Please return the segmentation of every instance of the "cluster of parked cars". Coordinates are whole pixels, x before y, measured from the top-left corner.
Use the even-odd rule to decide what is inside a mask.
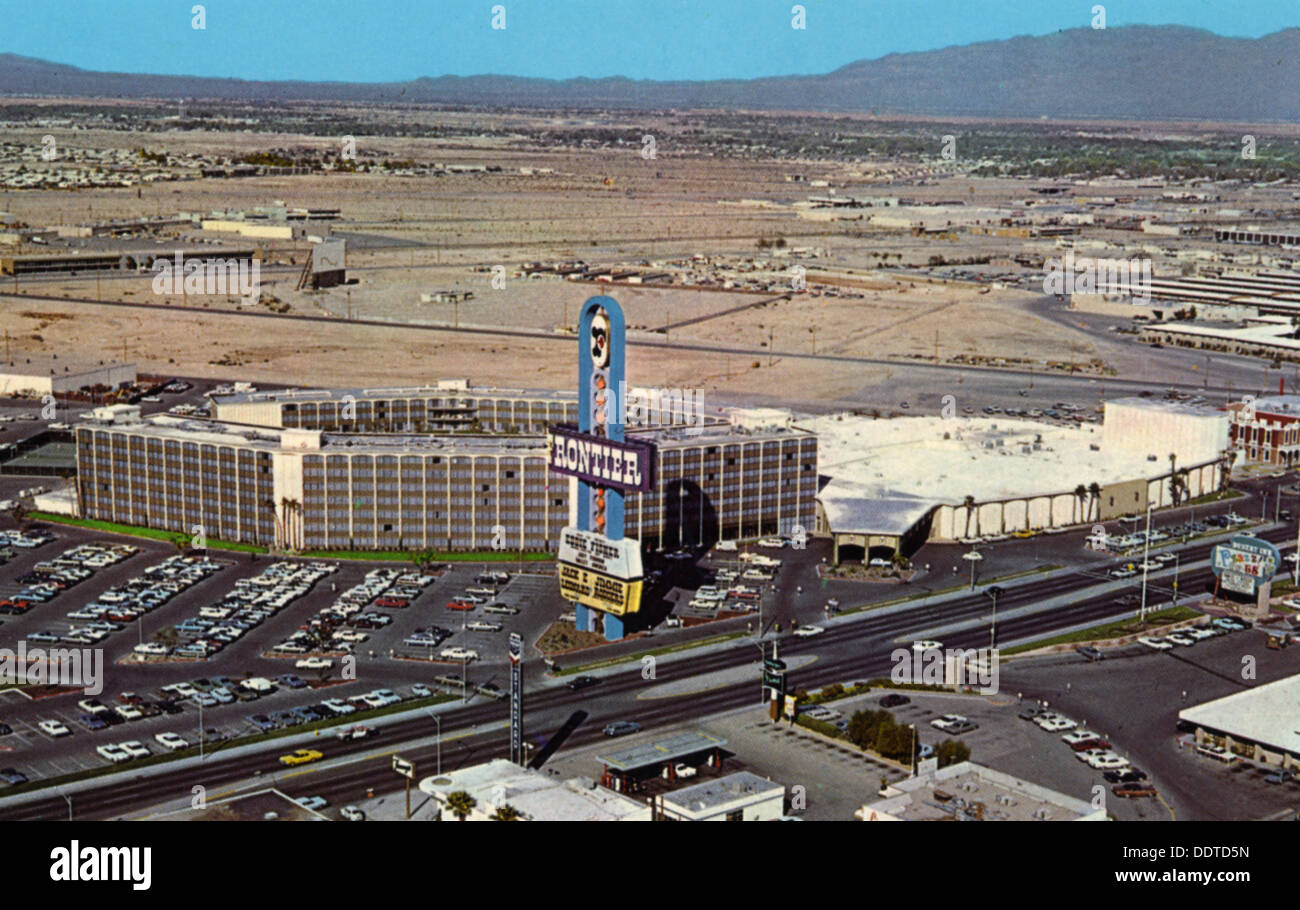
[[[1140,636],[1137,641],[1154,650],[1170,650],[1177,646],[1190,647],[1199,641],[1224,635],[1249,628],[1248,624],[1233,617],[1220,617],[1200,626],[1186,628],[1160,636]]]
[[[111,565],[139,552],[138,548],[123,544],[105,546],[90,544],[84,544],[69,549],[57,557],[38,563],[28,572],[18,578],[18,583],[24,586],[17,594],[0,600],[0,612],[18,615],[24,614],[36,604],[48,602],[64,591],[91,577],[97,569]],[[34,640],[61,640],[57,634],[53,639],[43,638]]]
[[[1102,771],[1106,780],[1112,784],[1112,792],[1121,797],[1155,796],[1157,791],[1149,782],[1145,773],[1133,766],[1129,760],[1118,753],[1103,735],[1080,727],[1075,721],[1059,713],[1030,704],[1019,713],[1020,718],[1031,721],[1045,731],[1061,734],[1061,739],[1073,752],[1078,759],[1094,769]]]
[[[431,649],[439,646],[453,634],[451,630],[435,625],[431,625],[417,629],[404,639],[403,644],[409,647]]]
[[[220,565],[204,557],[173,556],[123,584],[107,589],[93,602],[66,614],[68,618],[82,623],[71,627],[61,640],[69,643],[84,644],[96,643],[142,615],[163,605],[182,591],[219,570]],[[115,545],[108,551],[84,564],[96,569],[128,557],[139,550],[128,545]]]
[[[518,610],[496,600],[499,593],[499,586],[509,583],[510,577],[506,572],[489,571],[481,573],[476,577],[474,585],[466,588],[464,592],[448,601],[446,605],[448,609],[467,612],[472,611],[479,605],[484,605],[485,612],[502,613],[517,613]]]
[[[24,549],[32,549],[37,548],[55,539],[55,535],[50,531],[43,529],[33,529],[28,531],[18,530],[0,531],[0,547],[9,551],[12,557],[13,548]]]
[[[197,614],[177,624],[173,631],[186,642],[171,651],[171,656],[198,659],[207,658],[240,638],[278,612],[308,593],[320,579],[337,570],[337,565],[323,562],[302,563],[278,562],[269,566],[256,576],[237,580],[232,589],[217,602],[201,607]],[[153,652],[136,649],[147,655],[159,653],[156,646]]]
[[[372,608],[405,609],[433,579],[434,575],[388,567],[370,570],[361,582],[345,591],[331,604],[320,611],[282,642],[274,647],[273,651],[283,654],[349,653],[369,638],[368,630],[381,628],[391,622],[391,617]]]

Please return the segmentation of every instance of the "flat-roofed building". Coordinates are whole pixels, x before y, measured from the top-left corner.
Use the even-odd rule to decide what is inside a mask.
[[[20,360],[16,359],[7,364],[0,363],[0,395],[28,394],[36,396],[72,393],[85,389],[112,389],[135,382],[137,378],[136,364],[110,361],[94,364],[80,363],[44,358],[34,360],[26,358]]]
[[[1300,732],[1297,728],[1297,706],[1300,702],[1300,675],[1295,675],[1180,710],[1178,717],[1181,726],[1193,728],[1197,745],[1223,748],[1227,754],[1289,769],[1300,768]]]
[[[88,420],[76,427],[78,480],[85,517],[189,533],[199,525],[211,539],[299,549],[454,550],[551,550],[571,518],[572,482],[547,470],[546,438],[536,432],[511,434],[334,432],[298,427],[272,427],[159,415],[142,420]],[[655,445],[655,489],[626,494],[626,533],[654,550],[812,528],[817,480],[817,440],[813,434],[776,422],[761,426],[720,424],[688,428],[629,428],[629,435]],[[517,414],[494,410],[488,423],[513,427],[529,426]]]
[[[453,793],[464,792],[474,800],[474,805],[464,819],[468,821],[490,821],[508,807],[517,813],[516,821],[651,821],[651,810],[648,803],[615,792],[584,778],[557,780],[537,770],[519,766],[505,759],[495,760],[423,779],[419,784],[420,791],[431,797],[441,808],[444,818],[455,818],[448,799]]]
[[[853,814],[861,821],[1106,821],[1108,816],[1104,807],[1096,808],[1088,801],[1070,796],[972,762],[965,761],[892,783],[880,799],[866,804]]]
[[[661,812],[665,820],[684,821],[765,821],[778,820],[784,816],[785,786],[747,771],[741,771],[664,794],[661,799]]]

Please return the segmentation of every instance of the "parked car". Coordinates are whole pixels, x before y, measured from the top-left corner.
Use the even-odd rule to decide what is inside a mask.
[[[879,700],[879,704],[885,708],[889,708],[899,706],[910,703],[910,697],[897,693],[891,693],[884,696]]]
[[[71,735],[72,731],[62,722],[58,720],[51,719],[38,722],[38,726],[40,730],[48,735],[56,738]]]
[[[162,732],[154,735],[155,741],[170,751],[176,751],[190,747],[188,741],[174,732]]]
[[[574,678],[567,685],[568,688],[575,691],[584,689],[599,683],[599,679],[595,677],[587,675],[582,675]]]
[[[1090,646],[1081,645],[1076,647],[1075,650],[1088,661],[1098,661],[1104,658],[1103,652],[1097,648]]]

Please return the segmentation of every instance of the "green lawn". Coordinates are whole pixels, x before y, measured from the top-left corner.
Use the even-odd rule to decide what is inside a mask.
[[[111,533],[172,542],[179,541],[188,546],[191,540],[191,536],[176,532],[128,525],[98,520],[73,518],[66,516],[36,511],[26,513],[30,520],[63,524]],[[245,552],[266,553],[268,548],[247,544],[222,541],[212,538],[207,538],[207,549],[227,550]]]

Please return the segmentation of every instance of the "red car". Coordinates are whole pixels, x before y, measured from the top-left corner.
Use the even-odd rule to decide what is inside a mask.
[[[760,596],[758,592],[748,591],[733,591],[728,592],[730,596],[748,600],[757,600]]]
[[[462,600],[452,600],[446,604],[447,609],[469,611],[474,609],[474,605]]]
[[[398,608],[408,607],[409,603],[407,599],[391,597],[383,597],[375,600],[375,605],[379,607]]]
[[[1142,797],[1153,797],[1157,795],[1157,789],[1146,781],[1115,784],[1112,788],[1112,792],[1119,797],[1131,798]]]
[[[1112,744],[1104,738],[1093,738],[1084,740],[1072,744],[1071,747],[1075,752],[1081,752],[1089,749],[1100,748],[1107,749],[1111,748]]]

